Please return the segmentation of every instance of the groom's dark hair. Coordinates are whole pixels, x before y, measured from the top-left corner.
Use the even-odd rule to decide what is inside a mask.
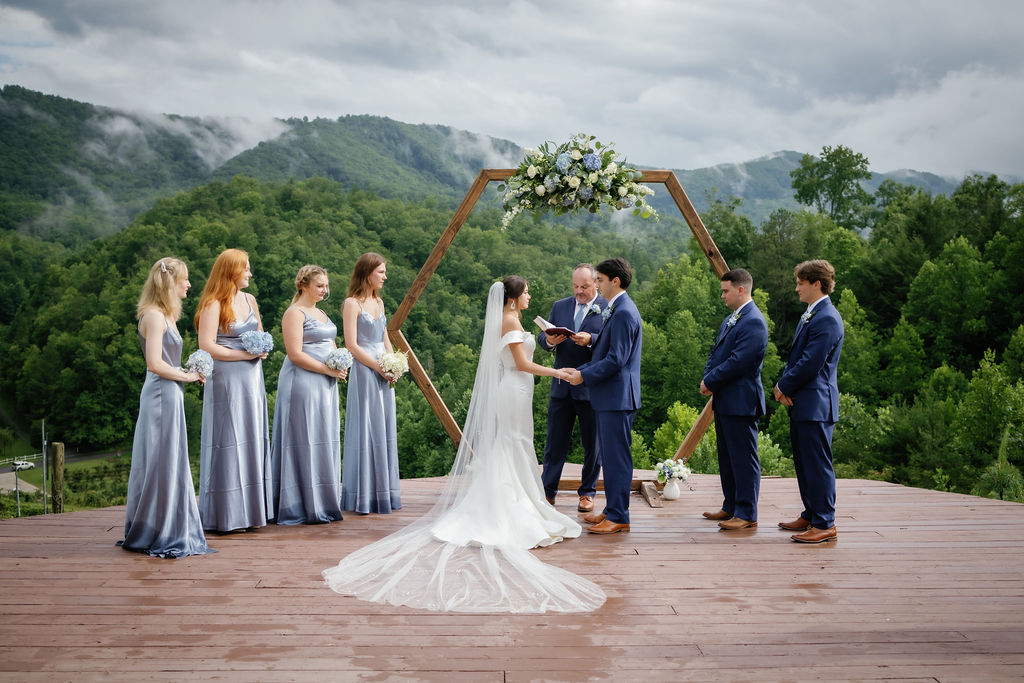
[[[721,276],[720,281],[729,281],[736,287],[744,287],[748,293],[752,291],[753,280],[751,274],[745,269],[741,268],[737,268],[728,271]]]
[[[631,268],[629,263],[625,259],[616,257],[605,260],[595,266],[595,270],[604,275],[610,280],[618,277],[620,281],[620,286],[623,290],[627,289],[630,284],[632,279]]]

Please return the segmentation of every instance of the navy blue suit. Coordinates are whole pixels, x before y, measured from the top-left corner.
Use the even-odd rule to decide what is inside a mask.
[[[825,297],[816,304],[808,321],[799,323],[787,364],[777,384],[779,390],[794,401],[790,410],[790,429],[795,468],[804,509],[801,516],[815,528],[827,529],[835,525],[835,476],[832,463],[831,441],[839,409],[837,371],[844,335],[843,321],[829,298]]]
[[[547,498],[555,498],[565,461],[570,448],[574,422],[578,419],[584,454],[581,484],[577,491],[578,496],[594,496],[601,465],[595,446],[595,419],[589,396],[589,388],[583,384],[575,386],[557,378],[552,380],[548,408],[546,442],[543,457],[542,481]],[[578,345],[569,339],[554,347],[548,344],[545,332],[537,334],[540,348],[555,352],[554,368],[577,368],[592,360],[592,348]],[[575,329],[576,298],[569,297],[554,302],[548,321],[556,326]],[[589,311],[585,316],[577,332],[584,331],[596,337],[603,324],[600,312]],[[607,305],[606,300],[599,296],[593,302],[602,312]]]
[[[633,471],[631,451],[631,430],[636,411],[640,406],[640,369],[642,338],[642,323],[637,307],[624,292],[611,305],[611,313],[593,345],[593,356],[591,362],[579,368],[583,378],[583,384],[589,387],[591,405],[595,412],[597,424],[597,450],[603,468],[606,498],[605,516],[610,522],[629,524],[629,500]]]
[[[712,403],[715,421],[719,468],[724,498],[721,510],[746,521],[757,521],[757,504],[761,471],[757,450],[757,420],[765,411],[764,393],[760,375],[768,341],[768,333],[765,318],[753,302],[748,302],[739,309],[739,317],[730,325],[734,313],[723,321],[705,367],[703,381],[706,388],[713,393]]]

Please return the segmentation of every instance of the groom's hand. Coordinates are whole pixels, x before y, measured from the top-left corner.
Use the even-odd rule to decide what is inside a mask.
[[[583,378],[580,372],[576,369],[568,369],[569,376],[568,380],[570,384],[575,386],[583,383]]]
[[[699,387],[701,395],[708,396],[713,396],[712,392],[707,388],[703,380],[702,380]]]

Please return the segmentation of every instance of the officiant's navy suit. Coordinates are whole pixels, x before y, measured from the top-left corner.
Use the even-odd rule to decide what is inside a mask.
[[[571,438],[574,422],[578,419],[584,457],[581,484],[576,493],[580,496],[594,496],[601,463],[595,448],[595,417],[590,403],[589,388],[584,384],[574,386],[563,380],[553,379],[549,398],[547,422],[547,435],[543,458],[542,482],[548,499],[555,497],[566,457],[571,447]],[[575,328],[576,298],[571,296],[557,301],[553,304],[549,322],[556,326],[590,333],[595,338],[600,331],[603,323],[600,312],[587,312],[578,329]],[[554,368],[577,368],[592,360],[593,346],[580,346],[569,339],[554,347],[548,344],[546,334],[542,332],[538,334],[538,343],[543,349],[555,352]],[[598,295],[593,303],[603,312],[608,302]]]
[[[737,309],[739,315],[731,326],[732,313],[723,321],[705,367],[703,381],[706,388],[712,392],[720,475],[724,498],[721,509],[743,520],[756,521],[761,469],[757,451],[757,419],[765,413],[765,398],[760,375],[767,345],[768,335],[765,319],[752,300]]]
[[[631,451],[631,431],[636,411],[640,406],[640,369],[642,338],[642,322],[637,307],[624,291],[611,305],[611,312],[593,345],[593,356],[591,362],[579,368],[585,386],[589,387],[591,405],[595,412],[597,427],[597,450],[603,470],[606,499],[605,516],[607,520],[619,524],[629,524],[629,500],[633,471]]]
[[[839,410],[837,371],[844,335],[843,320],[827,296],[815,303],[809,320],[798,325],[787,364],[777,384],[779,390],[794,401],[789,409],[791,441],[799,487],[804,510],[800,516],[820,530],[834,527],[835,509],[835,477],[832,462],[831,440]]]

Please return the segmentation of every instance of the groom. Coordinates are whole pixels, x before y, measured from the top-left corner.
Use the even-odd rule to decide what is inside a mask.
[[[597,448],[604,474],[606,505],[603,512],[586,515],[583,519],[592,525],[587,530],[592,533],[606,534],[629,530],[629,501],[633,471],[631,450],[632,428],[636,411],[640,406],[640,369],[642,338],[642,323],[637,307],[625,292],[632,280],[630,264],[622,258],[611,258],[596,265],[598,291],[609,303],[602,315],[606,322],[593,340],[593,356],[591,361],[571,371],[570,384],[589,386],[591,405],[595,413],[597,428]]]

